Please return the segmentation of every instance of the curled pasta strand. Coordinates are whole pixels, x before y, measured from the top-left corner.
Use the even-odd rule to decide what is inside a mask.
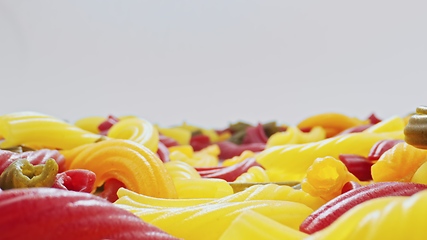
[[[122,119],[118,122],[113,125],[109,130],[107,136],[111,138],[120,139],[125,139],[130,140],[143,145],[148,148],[153,152],[156,153],[158,148],[159,136],[158,130],[149,122],[140,118],[135,117],[129,118]]]

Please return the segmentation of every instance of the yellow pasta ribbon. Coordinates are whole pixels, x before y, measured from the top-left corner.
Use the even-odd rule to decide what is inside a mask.
[[[128,118],[120,119],[120,121],[114,124],[109,130],[107,136],[111,138],[120,139],[125,139],[130,140],[143,145],[155,153],[157,152],[159,140],[159,134],[157,129],[148,121],[140,118],[134,117],[130,117]]]
[[[399,128],[390,128],[395,131],[389,132],[367,132],[353,133],[334,137],[315,142],[303,144],[292,144],[272,147],[263,151],[256,156],[257,162],[261,164],[266,170],[273,169],[279,169],[288,179],[286,180],[301,181],[304,177],[307,170],[315,160],[320,157],[330,156],[336,158],[338,158],[340,154],[355,154],[364,156],[368,155],[373,145],[381,140],[390,139],[404,139],[403,128],[403,120],[399,119],[402,123]],[[383,129],[389,130],[387,123],[393,124],[395,126],[393,118],[388,122],[385,120]]]
[[[253,210],[248,210],[243,212],[233,220],[218,240],[225,240],[248,239],[277,239],[296,240],[300,240],[308,236],[307,234],[289,227],[278,222]]]
[[[101,139],[101,136],[82,129],[57,118],[39,113],[25,112],[3,115],[0,119],[0,134],[5,140],[0,143],[0,148],[8,148],[21,145],[34,149],[40,149],[44,148],[55,149],[70,149],[82,145],[95,142]]]
[[[304,191],[285,185],[281,185],[269,183],[265,184],[253,185],[239,192],[219,198],[212,198],[208,202],[207,198],[172,199],[157,198],[139,194],[127,189],[119,189],[118,193],[119,199],[126,196],[131,198],[136,202],[146,204],[146,205],[168,207],[187,207],[202,203],[214,203],[237,202],[253,200],[280,200],[301,203],[309,207],[314,210],[326,203],[326,201],[318,197],[314,197]],[[171,204],[168,204],[169,200]]]
[[[392,132],[396,131],[403,130],[406,125],[404,118],[402,118],[398,116],[393,116],[374,125],[364,130],[364,132],[371,133],[377,133]]]
[[[190,179],[180,178],[176,178],[173,180],[177,192],[178,198],[183,199],[206,198],[213,199],[225,197],[230,195],[234,193],[233,189],[228,182],[222,179],[212,178],[196,178]]]
[[[263,200],[252,200],[241,202],[223,203],[203,204],[183,209],[165,209],[164,211],[158,210],[154,212],[146,214],[143,212],[135,212],[141,219],[156,226],[177,237],[184,239],[202,239],[211,240],[218,239],[236,217],[241,213],[248,210],[252,210],[296,230],[302,222],[312,211],[311,209],[302,204],[285,201]]]
[[[242,192],[211,201],[190,206],[176,207],[170,207],[166,206],[159,208],[159,206],[149,207],[144,203],[138,206],[138,202],[132,203],[136,198],[135,196],[122,200],[124,192],[120,189],[118,194],[120,197],[114,204],[130,211],[145,221],[156,226],[177,237],[184,239],[218,239],[227,228],[233,220],[237,218],[242,213],[251,210],[276,221],[292,229],[297,230],[302,222],[313,210],[304,204],[300,203],[283,200],[266,200],[266,195],[271,196],[276,194],[276,188],[272,185],[266,186],[256,186],[249,188]],[[263,197],[265,200],[258,200]]]
[[[128,207],[129,210],[132,211],[133,207],[139,208],[144,207],[148,209],[160,208],[169,207],[185,207],[192,206],[213,201],[213,198],[192,198],[184,199],[174,198],[176,199],[162,198],[154,197],[142,194],[139,194],[135,192],[125,188],[120,188],[117,192],[118,199],[116,200],[115,204],[120,204],[121,207]]]

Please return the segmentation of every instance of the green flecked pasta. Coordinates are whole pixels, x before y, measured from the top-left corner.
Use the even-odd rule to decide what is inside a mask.
[[[0,176],[0,188],[4,190],[7,189],[19,188],[42,187],[51,187],[54,183],[56,176],[58,172],[58,165],[54,159],[48,159],[45,164],[35,165],[37,166],[32,165],[28,160],[24,159],[18,159],[8,166],[5,170]]]

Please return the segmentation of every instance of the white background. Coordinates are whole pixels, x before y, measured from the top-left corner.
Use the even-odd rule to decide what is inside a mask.
[[[114,114],[119,116],[128,114],[137,115],[155,123],[165,126],[180,124],[184,121],[204,127],[222,127],[231,122],[241,120],[253,123],[275,120],[280,123],[295,124],[311,115],[324,112],[339,112],[364,119],[374,112],[381,118],[397,115],[403,116],[415,110],[418,105],[427,104],[427,1],[327,1],[245,0],[187,1],[183,0],[119,1],[0,0],[0,91],[1,97],[0,114],[27,110],[36,111],[73,121],[85,116]]]

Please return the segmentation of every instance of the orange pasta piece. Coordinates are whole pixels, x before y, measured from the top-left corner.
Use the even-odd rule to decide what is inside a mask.
[[[414,174],[417,170],[426,160],[427,154],[427,150],[418,149],[410,145],[405,142],[403,142],[396,145],[392,148],[384,153],[376,163],[371,167],[371,171],[372,175],[374,181],[378,182],[387,181],[398,181],[409,182],[412,178]]]
[[[367,121],[363,121],[356,118],[353,118],[341,113],[321,113],[323,114],[318,114],[307,118],[300,122],[297,126],[301,129],[305,129],[309,128],[310,129],[317,126],[323,127],[325,129],[327,138],[332,137],[345,130],[349,128],[369,123]]]
[[[155,197],[172,198],[177,198],[176,190],[171,177],[160,159],[152,152],[147,148],[142,145],[129,140],[115,139],[111,139],[88,145],[80,151],[76,149],[77,154],[70,154],[65,156],[75,158],[66,160],[71,169],[87,169],[92,171],[97,175],[95,186],[101,186],[109,179],[115,179],[123,183],[125,187],[135,192]]]
[[[306,177],[302,180],[301,184],[302,190],[316,197],[320,197],[325,200],[328,201],[337,196],[341,194],[342,187],[349,181],[354,181],[358,182],[358,179],[354,175],[350,173],[346,167],[341,161],[330,156],[325,157],[316,159],[307,171]]]

